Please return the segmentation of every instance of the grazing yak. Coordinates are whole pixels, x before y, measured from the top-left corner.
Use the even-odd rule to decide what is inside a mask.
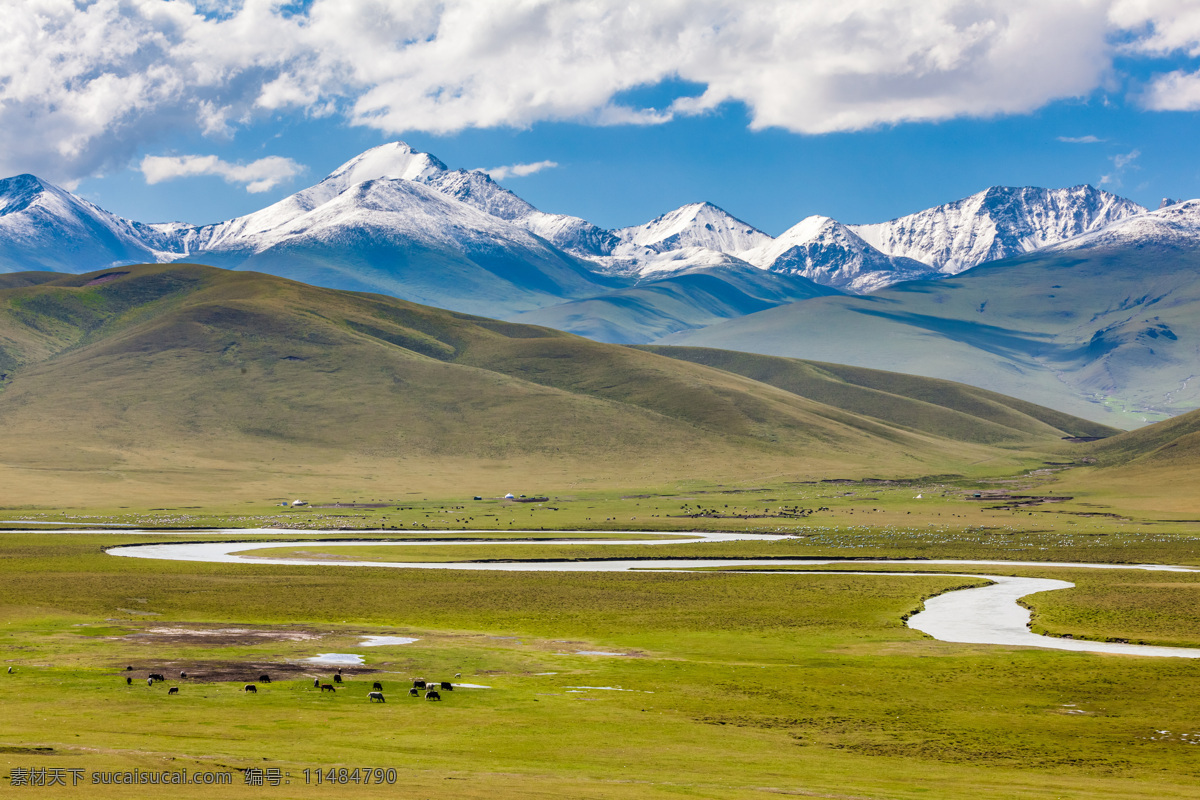
[[[148,676],[151,681],[165,681],[165,677],[161,674],[156,673],[152,673]]]
[[[425,700],[436,700],[440,701],[441,699],[439,692],[435,689],[431,688],[426,691],[425,696]]]
[[[177,687],[170,687],[168,691],[167,695],[179,694],[179,688]]]
[[[443,681],[439,683],[442,690],[452,691],[453,689],[452,683],[447,681]]]
[[[339,674],[335,674],[333,677],[333,681],[338,684],[342,683],[342,677],[340,673]]]
[[[187,677],[187,673],[181,670],[180,674],[180,678],[182,679],[186,679]]]
[[[126,676],[127,685],[131,685],[132,683],[132,677]]]
[[[383,693],[380,691],[373,691],[368,693],[368,698],[369,702],[379,701],[380,702],[386,702]]]
[[[259,676],[258,681],[262,683],[272,683],[270,678],[268,674],[263,674]]]
[[[251,693],[257,693],[256,685],[252,684],[246,684],[243,689],[244,692]]]
[[[418,689],[422,689],[426,688],[426,681],[422,678],[416,678],[413,682],[413,687]]]
[[[314,677],[314,682],[313,684],[314,688],[320,688],[320,683],[319,679],[315,678]]]
[[[154,683],[154,679],[152,677],[148,677],[147,680],[147,685],[152,687]]]
[[[336,690],[334,686],[330,684],[321,684],[320,688],[322,692],[328,691],[331,692],[335,692]]]
[[[372,688],[377,691],[382,691],[383,689],[381,682],[377,681],[373,683],[373,687]]]
[[[415,687],[414,687],[409,690],[409,694],[411,697],[415,697],[419,696],[419,690]]]

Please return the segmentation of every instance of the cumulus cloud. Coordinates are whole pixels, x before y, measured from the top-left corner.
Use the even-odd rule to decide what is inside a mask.
[[[207,175],[220,177],[229,183],[244,185],[248,193],[259,193],[267,191],[282,183],[290,180],[303,172],[303,166],[290,159],[276,156],[263,158],[247,164],[235,164],[224,161],[216,156],[185,155],[181,156],[150,156],[143,158],[139,168],[148,184],[154,184],[178,178]]]
[[[550,160],[545,160],[537,162],[511,165],[478,170],[487,173],[494,181],[502,181],[509,177],[524,177],[547,169],[559,167],[558,163]]]
[[[395,136],[411,130],[448,134],[468,128],[523,126],[553,119],[598,125],[659,124],[682,115],[704,114],[729,101],[746,105],[752,126],[815,134],[891,124],[1028,112],[1058,98],[1087,95],[1111,77],[1114,56],[1158,58],[1165,54],[1200,55],[1200,7],[1189,0],[697,0],[511,0],[315,0],[302,4],[255,0],[21,0],[0,17],[0,174],[31,170],[60,182],[116,169],[181,128],[227,139],[249,121],[268,114],[333,115]],[[1150,78],[1142,102],[1150,109],[1197,108],[1199,75],[1166,72]],[[703,92],[656,109],[620,101],[628,90],[668,81],[700,84]]]
[[[1105,141],[1093,135],[1087,135],[1078,137],[1057,136],[1057,141],[1066,143],[1079,144],[1086,144],[1099,143]]]

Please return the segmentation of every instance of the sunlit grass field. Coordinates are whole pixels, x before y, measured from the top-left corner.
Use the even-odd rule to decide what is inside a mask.
[[[0,675],[0,757],[6,777],[14,767],[229,771],[233,785],[153,787],[173,797],[760,797],[766,794],[842,797],[1194,797],[1200,766],[1200,665],[1192,660],[1108,656],[937,642],[902,623],[929,596],[981,581],[937,572],[1045,575],[1073,581],[1079,588],[1030,596],[1035,630],[1061,635],[1197,646],[1200,577],[1192,574],[913,564],[919,576],[836,574],[854,563],[817,568],[831,573],[549,574],[171,562],[111,557],[104,547],[148,541],[312,539],[305,552],[398,560],[645,557],[982,558],[1006,560],[1200,564],[1200,525],[1185,520],[1109,507],[1099,495],[1017,508],[973,496],[991,486],[932,480],[895,484],[843,483],[738,487],[695,486],[548,496],[540,505],[489,498],[355,498],[377,507],[329,508],[335,498],[310,497],[305,508],[247,504],[232,508],[8,509],[5,520],[137,524],[164,528],[154,533],[24,531],[0,534],[4,659],[15,672]],[[583,536],[623,536],[626,531],[740,530],[791,534],[781,541],[558,546],[523,544],[338,548],[336,539],[535,539],[590,528]],[[313,688],[313,679],[330,682],[335,668],[304,661],[321,653],[355,653],[365,660],[332,695]],[[317,769],[396,768],[397,784],[314,782]],[[440,704],[406,695],[413,677],[490,686],[444,692]],[[247,787],[246,769],[270,767],[293,782],[281,787]],[[88,786],[88,797],[149,797],[147,787]],[[291,527],[281,534],[226,535],[190,526]],[[1006,484],[1013,494],[1045,496],[1054,491],[1037,476]],[[411,636],[410,645],[363,646],[367,635]],[[265,672],[274,679],[251,696],[241,689]],[[378,679],[388,702],[368,703],[366,694]],[[150,671],[164,672],[169,681],[146,686]]]

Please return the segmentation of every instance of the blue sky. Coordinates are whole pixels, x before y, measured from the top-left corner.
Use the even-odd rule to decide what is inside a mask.
[[[258,0],[124,7],[83,3],[70,10],[48,0],[28,0],[29,17],[0,23],[18,55],[28,42],[28,62],[0,88],[0,165],[10,174],[29,171],[72,188],[108,210],[141,221],[212,222],[252,211],[312,183],[366,148],[398,139],[438,156],[452,168],[491,168],[546,162],[556,165],[500,182],[543,210],[581,216],[607,228],[637,224],[685,203],[707,199],[774,236],[809,214],[825,214],[849,223],[879,221],[959,198],[991,185],[1096,185],[1152,207],[1163,197],[1200,197],[1200,9],[1182,0],[1041,3],[950,0],[827,3],[666,1],[634,13],[626,3],[456,0],[438,4],[317,0],[294,7]]]

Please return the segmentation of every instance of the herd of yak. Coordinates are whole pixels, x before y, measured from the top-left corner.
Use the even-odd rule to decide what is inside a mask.
[[[427,681],[422,678],[415,678],[409,691],[409,696],[419,697],[423,690],[425,700],[441,701],[439,690],[453,691],[453,684],[448,681]],[[342,684],[343,680],[340,668],[333,676],[333,683],[322,683],[318,677],[314,679],[313,686],[323,692],[336,692],[335,684]],[[381,682],[375,681],[368,695],[368,702],[386,702]],[[146,679],[148,687],[165,680],[165,676],[159,673],[150,673]],[[242,691],[257,694],[257,683],[246,683]],[[271,680],[269,674],[261,674],[258,679],[258,683],[270,684]],[[173,686],[168,689],[168,695],[179,695],[179,687]],[[132,685],[133,680],[132,676],[126,676],[126,685]],[[180,672],[180,679],[187,679],[187,672]],[[133,671],[133,666],[127,666],[125,671]]]

